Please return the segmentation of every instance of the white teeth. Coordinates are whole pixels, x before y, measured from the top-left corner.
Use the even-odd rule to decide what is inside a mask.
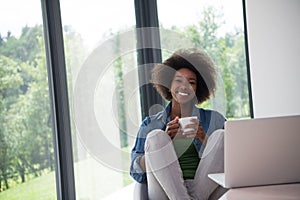
[[[189,95],[187,93],[179,92],[178,93],[180,95],[185,96]]]

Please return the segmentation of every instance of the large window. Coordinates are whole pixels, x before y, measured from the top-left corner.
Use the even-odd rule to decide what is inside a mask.
[[[13,1],[2,1],[0,9],[0,121],[0,200],[20,199],[27,200],[39,199],[50,200],[56,199],[56,182],[55,173],[56,163],[54,154],[53,131],[47,71],[45,47],[42,21],[41,3],[35,0],[25,1],[11,0]]]
[[[129,175],[129,152],[139,125],[141,121],[140,114],[139,88],[138,84],[135,37],[135,25],[134,4],[133,0],[120,1],[116,0],[104,1],[84,0],[80,1],[62,0],[61,5],[62,24],[64,31],[64,38],[69,87],[73,136],[74,162],[76,194],[77,199],[97,199],[108,198],[109,195],[133,182]]]
[[[149,81],[149,71],[154,64],[165,59],[178,48],[196,47],[201,48],[211,55],[219,69],[218,89],[215,97],[201,106],[218,110],[228,118],[239,118],[250,117],[250,110],[245,49],[242,1],[234,0],[223,1],[177,0],[170,2],[162,0],[111,0],[107,1],[83,0],[57,0],[45,1],[29,0],[12,0],[1,4],[0,11],[0,145],[0,200],[13,199],[54,199],[67,196],[61,195],[64,191],[76,193],[76,199],[83,200],[106,199],[131,199],[133,190],[133,180],[129,175],[129,166],[130,152],[143,117],[162,109],[163,103],[156,95]],[[63,179],[71,175],[69,187],[65,187]],[[126,192],[121,196],[113,196],[124,187]],[[50,98],[54,103],[52,110],[55,115],[51,116]],[[70,143],[62,138],[58,135],[73,139]],[[70,120],[61,118],[57,115],[68,115]],[[48,76],[52,95],[49,96]],[[65,154],[61,149],[73,151]],[[61,94],[68,94],[61,98],[56,98]],[[43,25],[42,10],[46,24]],[[65,81],[67,86],[59,85]],[[57,94],[57,83],[60,90]],[[56,152],[59,159],[54,158]],[[46,60],[48,61],[48,75]]]

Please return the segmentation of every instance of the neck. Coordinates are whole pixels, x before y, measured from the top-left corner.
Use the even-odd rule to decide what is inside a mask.
[[[177,116],[181,118],[184,117],[188,117],[192,115],[192,113],[194,105],[190,103],[184,104],[180,104],[174,101],[172,101],[172,105],[170,117],[172,118],[170,119],[174,119]]]

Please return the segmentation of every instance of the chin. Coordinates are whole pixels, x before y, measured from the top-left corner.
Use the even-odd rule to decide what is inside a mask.
[[[176,99],[176,101],[177,103],[182,105],[185,104],[195,104],[195,101],[192,99]]]

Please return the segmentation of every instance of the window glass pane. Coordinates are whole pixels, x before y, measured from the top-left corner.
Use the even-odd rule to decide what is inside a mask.
[[[55,161],[53,144],[52,129],[52,122],[47,71],[46,58],[42,20],[41,5],[40,1],[36,0],[31,0],[25,1],[19,0],[1,1],[0,14],[0,120],[0,200],[17,199],[29,200],[36,199],[54,200],[56,197]]]
[[[248,90],[246,61],[244,39],[243,10],[242,5],[242,1],[238,0],[189,0],[185,1],[175,0],[170,3],[163,0],[158,0],[158,11],[161,33],[161,43],[163,51],[163,59],[165,59],[178,48],[184,48],[195,47],[203,49],[211,56],[218,67],[219,71],[218,87],[215,97],[209,101],[202,104],[201,107],[211,108],[217,110],[223,114],[228,118],[246,118],[250,117],[249,99]]]
[[[106,1],[82,0],[61,0],[61,7],[62,22],[64,31],[64,38],[67,68],[68,74],[72,124],[75,175],[76,195],[78,199],[119,199],[130,198],[133,189],[132,180],[129,174],[129,153],[140,122],[140,113],[139,90],[137,72],[136,56],[134,1],[130,0],[120,1],[116,0]],[[127,190],[132,190],[120,197],[113,196]]]

